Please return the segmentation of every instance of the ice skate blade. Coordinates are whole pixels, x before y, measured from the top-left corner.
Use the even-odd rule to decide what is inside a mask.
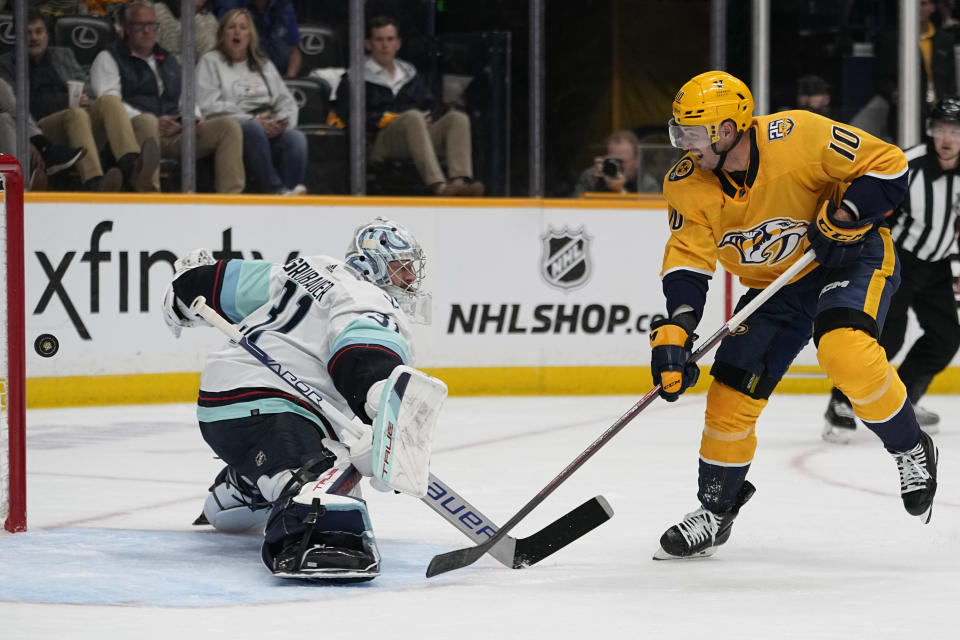
[[[822,433],[822,439],[828,443],[837,444],[849,444],[853,437],[856,430],[839,427],[837,427],[826,421]]]
[[[709,557],[715,553],[717,547],[713,546],[699,552],[686,556],[678,556],[668,553],[661,547],[653,554],[653,560],[661,561],[664,560],[686,560]]]

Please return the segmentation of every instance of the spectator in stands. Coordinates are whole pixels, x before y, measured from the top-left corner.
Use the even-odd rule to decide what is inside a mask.
[[[47,186],[47,162],[35,143],[46,141],[33,118],[28,116],[27,124],[29,164],[26,168],[25,187],[30,190],[45,190]],[[16,156],[16,102],[12,88],[5,80],[0,79],[0,152]],[[65,154],[65,158],[75,163],[82,154],[82,150],[73,149],[71,154]]]
[[[129,4],[135,0],[84,0],[89,13],[100,16],[111,16],[121,12],[119,11],[124,8],[118,5]]]
[[[158,25],[155,10],[148,2],[136,2],[129,5],[123,16],[124,39],[111,44],[95,58],[91,70],[91,83],[96,96],[113,95],[121,98],[138,141],[144,146],[157,140],[163,157],[180,158],[182,130],[180,119],[181,68],[176,59],[156,43]],[[196,118],[196,149],[198,158],[214,154],[216,192],[239,193],[244,189],[245,178],[242,157],[242,136],[239,124],[231,117],[217,117],[207,120]],[[154,190],[159,190],[159,174],[155,171],[152,182]]]
[[[936,8],[936,0],[919,0],[919,23],[918,44],[920,52],[921,79],[921,90],[918,96],[920,127],[921,132],[929,109],[943,95],[957,95],[957,86],[954,39],[948,31],[936,27],[932,19]],[[878,58],[881,81],[892,80],[895,84],[898,77],[898,61],[899,31],[895,26],[885,34],[878,52]]]
[[[306,193],[304,182],[307,160],[307,137],[296,128],[299,108],[274,65],[259,48],[259,41],[249,10],[242,8],[228,10],[220,20],[217,35],[217,48],[202,57],[197,68],[197,103],[204,116],[227,114],[238,121],[243,131],[243,158],[251,191],[297,196]]]
[[[37,11],[30,10],[27,17],[27,37],[29,100],[30,111],[45,136],[56,144],[82,151],[76,164],[85,190],[120,191],[124,177],[119,169],[113,167],[104,175],[94,134],[95,127],[103,134],[105,121],[126,120],[121,103],[115,98],[91,105],[86,94],[81,94],[75,106],[70,106],[68,82],[86,83],[86,75],[77,62],[70,48],[49,46],[49,32],[45,21]],[[15,77],[13,52],[0,56],[0,75],[12,83]],[[139,151],[131,138],[130,152],[135,156]],[[50,145],[36,144],[40,148]],[[131,169],[135,163],[130,160]]]
[[[593,166],[583,171],[579,178],[575,187],[575,195],[580,196],[586,192],[627,193],[659,193],[661,189],[660,182],[643,170],[641,153],[638,139],[632,131],[624,130],[613,133],[608,137],[605,144],[608,155],[601,157],[595,157]]]
[[[370,55],[365,62],[366,124],[368,132],[374,136],[369,158],[373,164],[392,158],[411,158],[425,183],[435,195],[462,196],[481,196],[485,190],[481,182],[473,181],[470,122],[465,112],[451,109],[441,116],[434,99],[423,77],[413,65],[396,57],[401,45],[396,22],[392,17],[381,16],[373,19],[368,27],[365,46]],[[344,122],[349,116],[349,75],[345,74],[337,89],[337,114]],[[437,153],[442,153],[446,158],[451,179],[447,180],[438,161]]]
[[[302,57],[299,47],[300,36],[297,17],[293,3],[288,0],[215,0],[217,5],[217,14],[222,18],[225,13],[234,8],[247,8],[250,12],[264,52],[274,65],[285,77],[294,78],[300,75],[302,64]]]
[[[797,79],[797,102],[795,108],[810,111],[830,118],[834,118],[831,105],[831,86],[825,79],[816,75],[806,75]]]
[[[79,7],[84,5],[84,0],[29,0],[28,5],[28,10],[33,10],[45,16],[58,17],[65,15],[73,15],[78,13]]]
[[[955,16],[955,0],[939,0],[936,4],[937,6],[935,14],[932,19],[940,30],[950,33],[956,44],[960,33],[960,23]]]
[[[182,34],[180,19],[181,4],[180,0],[160,0],[153,3],[157,15],[158,27],[157,43],[163,48],[180,58]],[[194,44],[195,56],[198,61],[206,53],[213,50],[217,43],[217,30],[218,22],[217,18],[208,8],[209,0],[193,0],[194,8]]]

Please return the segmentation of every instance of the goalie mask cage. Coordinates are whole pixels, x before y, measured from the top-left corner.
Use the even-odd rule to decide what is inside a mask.
[[[3,190],[0,194],[0,280],[4,285],[4,291],[0,296],[0,521],[8,532],[24,531],[26,527],[25,434],[25,339],[24,322],[23,175],[19,163],[11,156],[0,154],[0,178]]]

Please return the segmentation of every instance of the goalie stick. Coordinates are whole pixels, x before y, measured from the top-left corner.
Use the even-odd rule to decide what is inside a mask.
[[[434,556],[429,565],[425,576],[431,577],[468,566],[473,563],[494,546],[521,520],[527,515],[650,404],[657,396],[660,389],[658,384],[596,439],[523,507],[491,538],[476,546],[456,550]],[[746,318],[796,276],[814,260],[814,252],[809,250],[729,320],[705,342],[689,356],[687,363],[694,363],[740,326]]]
[[[581,537],[612,517],[613,511],[604,496],[595,496],[529,537],[517,538],[507,535],[497,537],[497,541],[488,547],[486,552],[507,567],[518,569],[535,564]],[[361,430],[355,423],[324,399],[319,393],[249,340],[232,324],[209,307],[201,295],[190,304],[190,312],[200,316],[253,356],[311,402],[327,417],[356,437],[361,436]],[[492,539],[501,529],[448,485],[430,472],[427,495],[419,499],[474,542]]]

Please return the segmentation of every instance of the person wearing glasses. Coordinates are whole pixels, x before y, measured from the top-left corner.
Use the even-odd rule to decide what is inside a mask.
[[[932,109],[926,126],[930,142],[905,151],[909,164],[909,192],[889,220],[901,265],[901,285],[893,296],[879,342],[891,360],[904,345],[909,309],[913,309],[923,334],[911,346],[898,370],[920,427],[929,434],[938,433],[940,419],[937,414],[917,404],[926,392],[934,376],[946,368],[960,347],[960,332],[955,295],[957,281],[952,270],[952,261],[958,254],[957,226],[960,209],[960,96],[944,96]],[[846,396],[834,387],[826,412],[823,439],[829,442],[846,443],[851,439],[856,427],[853,410]]]
[[[162,157],[179,159],[181,154],[182,125],[180,117],[181,67],[174,56],[157,44],[158,21],[154,7],[148,2],[135,2],[126,7],[122,18],[123,38],[109,45],[97,55],[91,68],[91,84],[95,96],[115,95],[121,98],[138,142],[143,146],[149,140],[157,140]],[[245,185],[242,151],[242,134],[240,126],[234,118],[226,116],[203,119],[196,113],[196,157],[214,156],[215,176],[215,190],[219,193],[241,193]],[[155,171],[152,181],[153,189],[159,191],[159,171]]]

